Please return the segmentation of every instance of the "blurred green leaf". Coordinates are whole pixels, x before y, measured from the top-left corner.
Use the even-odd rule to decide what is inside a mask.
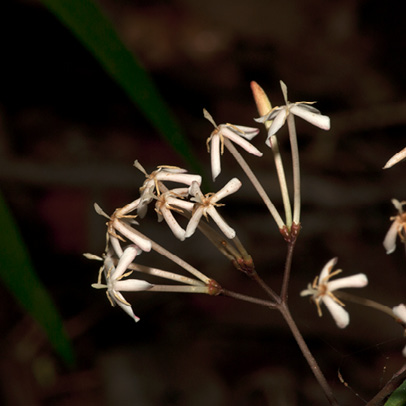
[[[386,400],[385,406],[405,406],[406,404],[406,381],[404,381],[391,395],[387,401]]]
[[[0,247],[2,247],[0,258],[0,276],[3,282],[16,298],[22,306],[42,327],[45,331],[51,344],[69,366],[74,364],[74,355],[69,341],[63,329],[63,323],[59,314],[51,298],[42,283],[38,278],[33,268],[27,251],[10,212],[3,198],[0,193],[0,225],[1,229],[0,238]]]
[[[201,172],[197,160],[192,154],[188,142],[150,77],[133,55],[123,44],[111,23],[92,0],[42,0],[43,4],[65,25],[69,28],[82,43],[94,56],[104,68],[123,89],[135,104],[161,135],[165,137],[174,149],[181,154],[193,170]]]

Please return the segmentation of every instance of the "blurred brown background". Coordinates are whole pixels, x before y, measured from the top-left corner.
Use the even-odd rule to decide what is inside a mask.
[[[1,59],[0,68],[0,187],[19,225],[37,271],[63,315],[79,361],[74,371],[66,369],[52,352],[35,324],[24,314],[4,287],[0,285],[0,329],[2,342],[0,403],[7,405],[100,405],[113,406],[188,405],[326,405],[309,369],[278,314],[228,299],[188,295],[145,293],[126,296],[142,320],[136,325],[119,309],[111,308],[103,293],[89,288],[97,279],[98,265],[82,258],[82,252],[102,253],[104,246],[104,220],[92,211],[95,200],[109,213],[136,198],[143,176],[131,165],[136,158],[150,171],[157,165],[185,165],[150,126],[125,95],[84,48],[38,1],[3,1],[0,6]],[[328,134],[297,119],[302,167],[303,200],[302,229],[294,260],[290,299],[293,314],[343,405],[357,405],[370,398],[402,363],[400,351],[404,344],[400,327],[383,315],[349,304],[352,322],[343,332],[337,329],[326,310],[320,321],[313,305],[298,295],[332,256],[339,256],[338,266],[347,274],[366,272],[371,284],[359,294],[392,306],[405,301],[405,256],[402,247],[387,257],[381,244],[394,211],[390,198],[405,199],[405,163],[384,172],[380,170],[390,156],[405,147],[406,103],[406,35],[398,1],[343,1],[199,1],[195,0],[159,1],[105,0],[98,2],[112,20],[123,40],[148,70],[191,141],[211,183],[205,142],[213,127],[201,117],[204,106],[217,121],[251,126],[257,114],[248,83],[254,79],[267,91],[274,105],[283,103],[278,80],[286,82],[291,101],[318,101],[317,107],[333,121]],[[239,193],[228,200],[226,215],[253,256],[260,274],[278,291],[286,248],[271,220],[235,163],[225,154],[222,173],[211,190],[215,191],[236,175],[246,184]],[[234,269],[197,235],[182,245],[165,234],[151,215],[147,228],[152,236],[230,289],[262,296],[260,291]],[[266,154],[263,159],[248,158],[280,208],[279,192],[271,156],[264,143],[266,134],[263,130],[253,143]],[[155,256],[142,258],[149,265],[172,267]],[[288,151],[286,131],[280,131],[280,146]],[[339,370],[352,390],[344,386],[336,376]],[[289,172],[289,156],[285,153],[285,163]]]

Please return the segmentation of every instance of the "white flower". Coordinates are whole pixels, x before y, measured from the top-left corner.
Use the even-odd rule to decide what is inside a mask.
[[[390,218],[393,222],[386,235],[384,239],[383,244],[387,254],[390,254],[394,252],[396,248],[396,239],[398,235],[400,239],[405,244],[406,220],[406,214],[403,210],[403,206],[406,202],[400,202],[396,199],[392,199],[392,203],[398,211],[398,215]]]
[[[139,319],[133,312],[131,305],[126,301],[120,292],[123,291],[141,291],[150,289],[153,285],[143,280],[131,279],[122,280],[124,277],[129,275],[132,271],[124,273],[137,255],[142,251],[133,244],[125,249],[116,267],[114,265],[111,256],[107,254],[102,268],[100,273],[98,282],[91,286],[97,289],[107,288],[107,296],[112,306],[118,305],[131,317],[137,322]],[[104,270],[107,285],[101,283],[101,273]]]
[[[330,130],[330,118],[327,116],[321,115],[320,111],[312,106],[310,106],[316,102],[303,102],[289,103],[287,97],[287,88],[284,82],[280,81],[281,88],[283,93],[286,105],[282,106],[276,106],[263,116],[254,120],[263,124],[268,121],[273,121],[269,128],[266,143],[270,148],[270,137],[275,134],[284,124],[289,114],[292,114],[302,118],[314,125],[325,130]]]
[[[211,154],[211,164],[213,181],[220,174],[221,170],[220,155],[222,155],[224,151],[224,136],[244,149],[248,152],[257,156],[262,156],[263,154],[255,147],[246,140],[250,140],[259,133],[259,129],[251,127],[242,126],[238,126],[230,124],[221,124],[218,127],[211,115],[203,108],[204,117],[212,123],[215,129],[207,140],[207,146],[208,150]]]
[[[195,202],[196,202],[192,216],[186,229],[186,238],[190,237],[195,231],[199,223],[202,216],[205,216],[207,220],[209,215],[214,221],[227,238],[231,239],[235,237],[236,233],[225,221],[216,210],[216,206],[222,206],[218,202],[223,198],[235,192],[240,188],[242,184],[237,178],[233,178],[219,191],[216,193],[211,193],[203,195],[198,184],[194,182],[190,188],[190,194],[195,197],[190,199]]]
[[[343,308],[344,304],[331,292],[344,288],[363,287],[367,285],[368,281],[365,274],[358,274],[330,281],[330,278],[341,272],[341,270],[331,271],[337,262],[337,258],[333,258],[323,268],[319,276],[315,278],[313,284],[309,284],[307,289],[302,291],[300,295],[305,296],[311,295],[317,307],[319,316],[322,316],[320,302],[324,303],[329,310],[336,323],[339,328],[345,328],[349,323],[349,313]]]
[[[169,190],[163,193],[157,197],[156,208],[158,215],[158,221],[164,219],[172,231],[175,236],[182,241],[185,239],[185,235],[186,231],[182,228],[176,220],[172,213],[172,210],[180,212],[187,211],[192,212],[194,205],[194,203],[182,199],[182,197],[187,197],[189,193],[189,188],[179,188],[177,189]]]
[[[170,181],[190,186],[192,182],[196,182],[200,185],[202,180],[200,175],[188,174],[187,170],[173,166],[158,166],[156,170],[149,175],[137,160],[133,163],[135,167],[145,174],[146,179],[140,189],[141,195],[141,199],[137,211],[138,215],[142,217],[146,214],[147,206],[154,198],[155,194],[159,196],[161,193],[160,186],[162,182]]]

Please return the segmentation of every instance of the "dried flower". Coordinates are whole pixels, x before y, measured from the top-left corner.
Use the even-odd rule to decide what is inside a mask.
[[[330,281],[330,278],[343,271],[341,269],[332,272],[333,268],[337,262],[337,258],[333,258],[324,266],[319,276],[315,278],[313,284],[309,284],[307,289],[302,291],[300,295],[305,296],[311,295],[313,300],[316,304],[319,316],[323,315],[322,314],[320,302],[324,303],[329,310],[336,323],[339,328],[345,328],[349,323],[349,313],[343,308],[344,304],[332,293],[339,289],[346,288],[363,287],[367,285],[368,280],[365,274],[358,274]]]
[[[303,102],[289,103],[287,97],[287,88],[284,82],[280,81],[282,91],[284,96],[285,102],[285,106],[277,106],[272,109],[266,114],[254,120],[261,123],[273,120],[269,128],[266,143],[271,148],[270,137],[275,134],[284,124],[289,114],[292,114],[302,118],[314,125],[325,130],[330,130],[330,117],[322,115],[320,111],[312,106],[311,105],[317,102]]]
[[[405,201],[401,202],[395,199],[392,199],[392,203],[398,211],[398,215],[394,216],[389,219],[393,221],[384,239],[383,244],[387,254],[390,254],[394,252],[396,248],[396,239],[398,235],[400,239],[405,244],[406,220],[406,214],[403,210],[403,207],[406,203]]]
[[[257,156],[262,156],[263,154],[255,147],[246,140],[250,140],[259,133],[259,129],[251,127],[242,126],[238,126],[231,124],[221,124],[218,127],[211,115],[203,108],[204,117],[212,123],[215,129],[207,140],[207,146],[208,150],[211,154],[211,164],[213,181],[220,174],[221,170],[220,155],[222,155],[224,151],[224,136],[244,149],[248,152]]]
[[[216,193],[211,193],[203,195],[198,184],[194,182],[190,188],[190,194],[195,197],[190,199],[195,202],[196,202],[192,216],[186,229],[186,238],[190,237],[195,231],[199,223],[202,216],[204,216],[208,221],[208,215],[212,218],[226,237],[231,239],[235,237],[236,233],[225,221],[216,210],[216,206],[222,206],[218,202],[223,198],[237,191],[241,187],[241,183],[237,178],[233,178],[221,189]]]
[[[120,292],[123,291],[142,291],[150,289],[153,285],[145,281],[136,279],[129,279],[123,280],[121,279],[129,275],[132,271],[124,273],[135,258],[141,251],[137,246],[131,245],[125,249],[116,267],[115,267],[110,254],[107,254],[104,261],[104,265],[101,269],[99,275],[98,282],[92,285],[93,288],[100,289],[107,288],[107,296],[112,306],[118,305],[131,317],[138,323],[139,319],[134,313],[131,306],[124,298]],[[101,284],[101,274],[103,271],[106,279],[106,284]]]

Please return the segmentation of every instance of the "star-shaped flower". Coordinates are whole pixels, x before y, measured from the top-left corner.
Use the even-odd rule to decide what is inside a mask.
[[[383,244],[387,254],[390,254],[394,252],[396,248],[396,239],[398,235],[400,239],[405,244],[406,224],[406,214],[403,210],[403,207],[406,203],[406,201],[400,202],[396,199],[392,199],[392,203],[398,211],[397,215],[390,218],[393,222],[386,235],[384,239]]]
[[[156,208],[158,215],[158,221],[162,221],[163,218],[168,225],[175,236],[182,241],[185,239],[185,235],[186,231],[181,227],[173,215],[172,211],[177,211],[181,213],[184,211],[188,212],[192,212],[195,203],[181,199],[188,196],[189,192],[189,188],[176,188],[178,189],[168,190],[157,197]]]
[[[200,185],[202,180],[200,175],[188,174],[186,170],[178,167],[162,165],[150,174],[148,174],[140,163],[136,160],[134,163],[135,167],[145,174],[146,179],[140,189],[141,195],[141,199],[137,211],[138,215],[142,217],[146,214],[147,206],[155,197],[161,195],[161,185],[167,181],[183,184],[190,186],[192,182],[196,182]]]
[[[365,287],[368,283],[368,280],[365,274],[362,273],[330,281],[330,278],[341,272],[341,270],[332,271],[337,261],[337,258],[333,258],[323,268],[319,276],[315,278],[313,284],[309,284],[307,289],[302,291],[300,295],[305,296],[311,295],[317,307],[319,316],[323,315],[322,314],[320,303],[324,303],[329,310],[336,323],[339,328],[345,328],[349,323],[349,313],[344,309],[344,305],[333,293],[333,292],[343,288]]]
[[[287,88],[284,82],[280,81],[281,87],[285,101],[285,106],[276,106],[263,116],[254,120],[263,124],[268,121],[273,121],[269,128],[266,143],[270,148],[270,137],[275,134],[284,124],[289,114],[292,114],[302,118],[314,125],[325,130],[330,130],[330,119],[328,116],[322,115],[320,111],[311,105],[317,102],[302,102],[290,103],[287,98]]]
[[[221,173],[221,162],[220,155],[222,155],[224,151],[224,137],[227,138],[244,149],[248,152],[257,156],[262,156],[263,154],[255,147],[247,141],[252,139],[259,133],[259,129],[251,127],[242,126],[238,126],[231,124],[221,124],[218,127],[211,115],[203,108],[204,117],[214,125],[215,129],[207,140],[207,146],[208,150],[211,154],[211,164],[213,181]]]
[[[119,305],[134,321],[138,322],[139,318],[134,313],[131,306],[124,298],[120,292],[123,291],[142,291],[150,289],[153,285],[145,281],[136,279],[131,279],[121,280],[125,277],[129,275],[132,271],[124,273],[135,258],[141,251],[134,245],[126,247],[115,268],[111,255],[107,254],[104,261],[104,265],[101,269],[99,275],[98,282],[92,285],[93,288],[100,289],[107,288],[107,296],[112,306]],[[101,284],[101,274],[104,270],[106,280],[106,284]]]
[[[190,194],[194,197],[190,199],[196,203],[193,210],[193,214],[186,229],[185,237],[188,238],[194,233],[203,215],[208,221],[208,216],[210,216],[227,238],[233,239],[236,234],[234,229],[229,226],[216,210],[216,206],[222,206],[218,202],[225,197],[235,192],[240,188],[242,184],[237,178],[233,178],[220,190],[216,193],[211,193],[203,195],[198,184],[193,182],[190,188]]]

